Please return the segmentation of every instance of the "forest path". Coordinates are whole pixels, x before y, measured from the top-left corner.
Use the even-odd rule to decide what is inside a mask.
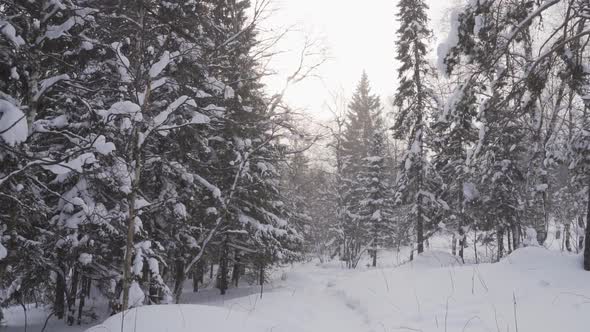
[[[456,257],[441,251],[431,251],[419,256],[410,263],[398,266],[400,261],[395,253],[382,258],[380,267],[370,268],[365,260],[354,270],[344,268],[340,262],[296,264],[275,269],[260,297],[260,287],[242,285],[237,288],[231,288],[225,296],[220,296],[217,289],[205,288],[194,294],[188,287],[183,297],[183,305],[144,306],[133,310],[123,317],[127,323],[125,332],[193,332],[197,330],[227,332],[232,331],[255,332],[391,332],[395,331],[456,332],[524,331],[547,332],[563,331],[587,332],[590,286],[587,272],[582,270],[582,256],[529,247],[517,250],[497,264],[462,265],[458,263]],[[7,310],[9,326],[0,328],[2,332],[24,331],[18,307]],[[122,315],[114,315],[102,324],[88,330],[93,332],[120,331]],[[40,308],[29,312],[29,331],[40,331],[47,313]],[[51,324],[46,332],[78,332],[90,326],[65,327],[61,324]]]
[[[215,294],[216,290],[207,290],[196,295],[187,295],[187,303],[211,305],[246,314],[253,319],[264,320],[271,323],[273,332],[354,332],[427,331],[453,332],[528,331],[545,332],[564,331],[587,332],[587,311],[590,307],[590,286],[587,273],[581,269],[581,256],[551,251],[541,248],[530,247],[518,250],[497,264],[462,265],[448,252],[432,250],[405,265],[397,266],[399,261],[393,254],[381,261],[382,267],[370,268],[365,260],[354,270],[343,268],[340,262],[296,264],[276,271],[272,282],[266,286],[261,299],[259,287],[242,287],[229,290],[225,298]]]
[[[276,331],[304,331],[373,332],[365,310],[359,301],[348,297],[344,292],[335,288],[336,285],[352,277],[354,273],[350,270],[343,269],[339,267],[324,267],[309,263],[286,267],[275,271],[273,280],[265,286],[261,298],[259,286],[242,287],[228,290],[226,296],[220,296],[217,289],[207,289],[194,293],[184,293],[182,303],[198,304],[224,307],[230,311],[237,311],[249,314],[257,318],[277,322]]]

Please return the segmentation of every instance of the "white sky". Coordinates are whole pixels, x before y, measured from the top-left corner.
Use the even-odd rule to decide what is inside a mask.
[[[367,72],[374,92],[381,96],[382,104],[388,104],[388,99],[395,91],[397,78],[394,43],[396,39],[397,21],[397,0],[274,0],[272,7],[278,10],[265,23],[266,27],[275,29],[295,25],[298,31],[293,32],[278,45],[277,49],[290,51],[274,58],[270,66],[280,74],[266,80],[270,91],[279,91],[285,79],[295,68],[305,35],[315,39],[321,39],[331,59],[316,72],[322,79],[311,78],[289,89],[286,98],[290,105],[300,108],[304,108],[317,119],[326,119],[330,117],[329,112],[323,107],[324,103],[330,100],[330,91],[342,91],[349,97],[361,76],[363,69]],[[448,14],[446,9],[462,0],[429,0],[431,25],[436,35],[442,35],[447,28]],[[437,41],[433,39],[432,48],[436,52]]]

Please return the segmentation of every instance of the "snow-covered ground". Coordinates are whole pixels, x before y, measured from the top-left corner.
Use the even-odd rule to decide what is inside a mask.
[[[196,293],[186,292],[183,305],[149,306],[133,309],[125,315],[123,331],[161,332],[168,331],[195,331],[195,327],[218,331],[328,332],[403,331],[482,331],[587,332],[590,321],[590,274],[581,269],[581,257],[536,247],[531,247],[518,250],[497,264],[462,265],[451,255],[445,252],[433,250],[417,258],[413,262],[395,267],[402,257],[393,252],[383,256],[381,268],[370,268],[363,264],[356,270],[345,270],[339,262],[298,264],[277,270],[273,282],[265,287],[261,298],[259,286],[230,289],[225,297],[218,296],[216,290],[206,289]],[[87,331],[121,331],[122,315],[117,315]],[[72,331],[53,326],[45,331]],[[8,312],[8,323],[16,325],[14,318]],[[8,331],[18,331],[17,326],[9,326]],[[41,331],[36,327],[28,331]]]

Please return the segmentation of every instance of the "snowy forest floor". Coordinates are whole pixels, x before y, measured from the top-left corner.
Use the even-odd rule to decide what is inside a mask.
[[[285,267],[274,272],[272,281],[266,286],[261,299],[259,286],[248,286],[231,289],[222,298],[215,289],[205,289],[193,294],[188,286],[181,305],[148,306],[128,312],[124,319],[124,331],[160,332],[167,331],[227,331],[320,332],[459,331],[492,331],[496,332],[521,331],[550,332],[559,331],[586,332],[590,307],[590,275],[581,269],[581,256],[534,247],[517,250],[497,264],[460,265],[453,256],[445,252],[433,250],[404,265],[397,266],[400,256],[390,253],[381,258],[383,266],[369,269],[364,261],[356,270],[347,270],[337,261],[321,264],[317,261]],[[0,327],[0,332],[24,331],[22,309],[15,307],[5,311],[8,326]],[[30,309],[28,331],[40,331],[47,315],[40,309]],[[121,315],[115,315],[101,325],[91,327],[89,331],[121,331]],[[46,331],[81,331],[90,326],[65,327],[60,321],[52,321]]]

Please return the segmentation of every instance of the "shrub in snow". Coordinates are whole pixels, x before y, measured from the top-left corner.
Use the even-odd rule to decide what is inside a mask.
[[[524,246],[539,246],[537,238],[537,233],[535,229],[531,227],[527,227],[525,231],[525,236],[524,243],[523,241]]]
[[[130,286],[129,293],[129,306],[130,308],[142,306],[145,299],[145,295],[143,291],[139,285],[136,281],[133,281]]]

